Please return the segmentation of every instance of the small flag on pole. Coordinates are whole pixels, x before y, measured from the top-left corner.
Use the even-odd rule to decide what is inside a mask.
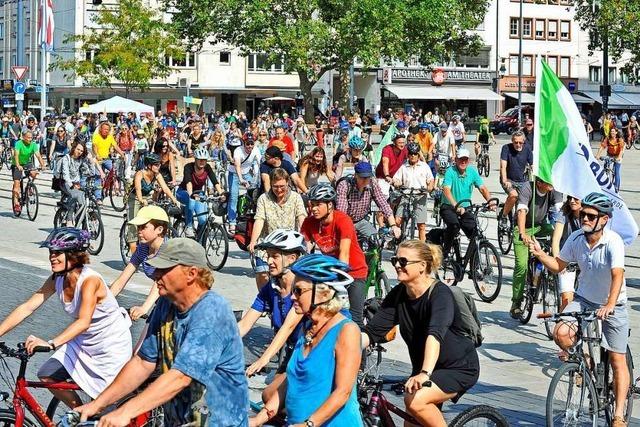
[[[41,0],[41,4],[39,8],[38,20],[38,24],[39,40],[41,45],[44,44],[47,51],[53,51],[53,39],[55,27],[54,17],[53,12],[53,7],[52,0]],[[42,15],[43,9],[42,5],[46,3],[46,22],[44,22],[44,29],[43,26],[43,22]]]

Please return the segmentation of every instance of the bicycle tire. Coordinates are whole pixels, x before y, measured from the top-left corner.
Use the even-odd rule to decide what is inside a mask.
[[[496,427],[509,427],[509,422],[497,409],[487,405],[476,405],[468,408],[456,416],[449,425],[449,427],[463,427],[472,421],[481,420],[492,421]]]
[[[607,363],[605,369],[606,390],[607,393],[605,411],[605,417],[608,425],[612,424],[615,408],[615,396],[613,392],[613,375],[607,352]],[[627,396],[626,405],[627,405],[624,411],[625,415],[625,421],[629,422],[632,416],[634,392],[633,391],[634,382],[633,369],[633,359],[629,348],[627,345],[626,356],[627,367],[629,371],[630,385]],[[611,373],[611,377],[609,379],[609,373]]]
[[[471,262],[471,273],[472,279],[476,292],[482,301],[487,302],[492,302],[497,298],[501,290],[502,278],[502,266],[500,256],[494,245],[487,241],[481,241]],[[498,273],[494,284],[492,287],[490,282],[488,283],[486,278],[493,273]]]
[[[109,188],[109,195],[110,203],[112,207],[116,212],[120,212],[124,211],[127,206],[127,202],[129,189],[129,185],[117,175],[114,175]],[[119,189],[123,194],[118,195],[115,190]]]
[[[633,147],[637,150],[640,150],[640,138],[636,138],[633,143]]]
[[[119,235],[119,242],[121,259],[122,259],[124,267],[125,267],[129,264],[130,260],[132,254],[130,253],[129,246],[126,236],[127,232],[127,221],[125,220],[120,228]]]
[[[12,427],[16,425],[16,415],[14,411],[10,409],[0,409],[0,426],[5,427]],[[23,423],[23,427],[36,427],[36,424],[27,418],[26,417],[26,410],[25,413],[25,418]]]
[[[33,182],[29,182],[25,189],[25,202],[27,213],[29,220],[33,222],[37,218],[39,207],[39,197],[37,188]]]
[[[500,248],[500,250],[503,255],[507,255],[512,247],[513,241],[513,231],[511,227],[504,228],[499,225],[497,235],[498,240],[498,244]]]
[[[484,172],[484,165],[483,160],[481,155],[480,155],[477,161],[476,167],[479,175],[482,176]]]
[[[180,218],[179,218],[174,221],[172,229],[173,229],[175,234],[170,237],[185,237],[185,233],[186,225],[184,219]]]
[[[456,268],[453,266],[458,262],[447,259],[442,262],[442,263],[436,274],[438,279],[444,283],[449,286],[457,286],[458,282],[456,275]]]
[[[542,283],[542,298],[543,312],[555,314],[555,313],[559,312],[560,304],[560,300],[558,290],[558,279],[556,275],[549,273],[541,277]],[[550,322],[544,322],[547,337],[551,340],[553,339],[553,335],[554,323]]]
[[[53,220],[53,224],[54,230],[63,226],[63,217],[65,217],[67,213],[67,210],[63,207],[61,207],[56,210]]]
[[[485,154],[483,161],[484,161],[484,173],[485,177],[489,177],[490,173],[490,158],[489,156]]]
[[[533,309],[534,303],[534,299],[529,290],[525,288],[525,294],[523,300],[521,309],[522,309],[521,313],[519,317],[521,324],[527,324],[530,320],[532,316]]]
[[[598,412],[599,404],[596,390],[594,386],[592,378],[590,374],[583,376],[578,363],[564,363],[555,373],[551,381],[547,395],[546,402],[546,427],[554,427],[559,425],[572,426],[589,426],[596,427],[598,422]],[[567,382],[572,391],[571,393],[567,392],[567,399],[570,401],[574,394],[573,389],[575,388],[579,395],[581,389],[584,390],[585,383],[590,396],[578,396],[578,404],[585,403],[591,407],[586,409],[582,422],[578,424],[582,415],[580,407],[574,409],[569,406],[570,402],[561,403],[554,417],[554,396],[562,379],[567,374]],[[563,420],[562,416],[572,416],[574,423],[569,423],[568,420]],[[578,381],[582,385],[577,385]],[[576,414],[579,418],[576,420]]]
[[[202,243],[205,249],[207,261],[210,268],[216,271],[218,271],[224,267],[229,253],[229,241],[227,233],[223,226],[217,223],[210,223],[202,236]]]
[[[625,141],[625,149],[630,149],[632,147],[633,143],[632,141],[628,139],[628,140]]]
[[[102,250],[104,243],[104,226],[101,217],[100,209],[96,206],[90,206],[87,211],[85,221],[85,229],[90,233],[90,246],[87,251],[92,255],[98,255]],[[91,244],[92,240],[96,242],[95,246]]]

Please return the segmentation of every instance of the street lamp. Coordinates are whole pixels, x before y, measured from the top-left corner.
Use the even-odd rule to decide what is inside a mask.
[[[519,5],[519,45],[518,68],[518,125],[521,126],[522,124],[522,56],[523,30],[524,26],[523,19],[523,0],[520,0]]]

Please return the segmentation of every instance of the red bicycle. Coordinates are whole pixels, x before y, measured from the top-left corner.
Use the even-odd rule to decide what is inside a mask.
[[[25,346],[21,342],[16,349],[7,347],[4,342],[0,342],[0,377],[7,387],[13,390],[13,397],[8,409],[0,409],[0,426],[5,427],[55,427],[59,424],[53,421],[60,402],[57,398],[53,397],[47,406],[46,412],[29,391],[29,389],[72,390],[80,390],[79,386],[72,382],[64,382],[48,383],[37,381],[27,381],[25,377],[27,365],[31,356],[27,352]],[[157,408],[133,419],[128,427],[160,427],[164,425],[163,420],[164,416],[161,408]],[[14,358],[20,360],[20,365],[17,378],[11,373],[5,357]],[[36,347],[33,353],[46,353],[52,350],[48,347]],[[6,392],[0,392],[0,401],[9,401],[10,393]],[[131,398],[134,395],[126,397],[114,406],[116,408]],[[33,419],[27,417],[27,411],[32,415]]]
[[[103,199],[108,195],[110,200],[111,205],[115,211],[120,212],[124,211],[127,206],[128,199],[131,186],[127,181],[125,177],[125,163],[122,158],[115,156],[111,156],[112,168],[106,174],[103,184]]]

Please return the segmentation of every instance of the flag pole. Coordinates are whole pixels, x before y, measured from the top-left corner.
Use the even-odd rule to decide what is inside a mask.
[[[47,0],[41,0],[42,13],[41,14],[41,69],[40,76],[41,80],[40,84],[41,88],[40,100],[41,110],[41,120],[43,120],[47,112],[47,89],[46,85],[47,83],[46,79],[47,73],[47,34],[49,30],[47,12]]]

